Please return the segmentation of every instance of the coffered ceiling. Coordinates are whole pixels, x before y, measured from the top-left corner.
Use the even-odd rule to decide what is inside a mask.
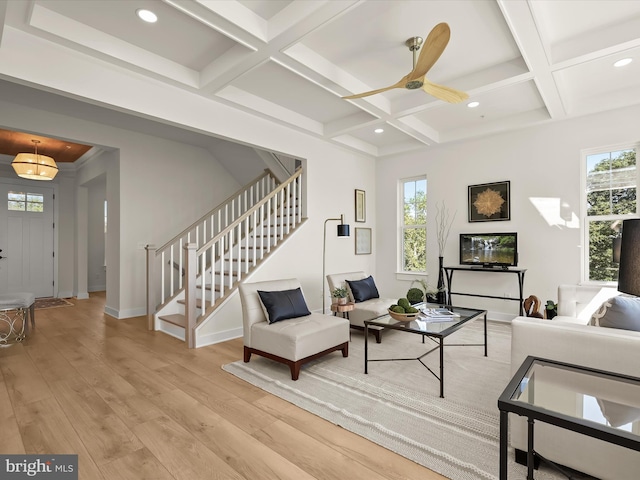
[[[368,154],[383,156],[640,103],[640,0],[578,0],[316,0],[11,0],[0,3],[0,59],[24,50],[24,42],[33,37],[51,42],[83,59],[88,70],[97,63],[164,85],[169,89],[183,89]],[[412,69],[412,55],[404,43],[410,36],[425,36],[439,22],[447,22],[451,29],[450,43],[428,74],[429,80],[468,92],[469,100],[459,104],[448,104],[419,90],[398,89],[356,100],[345,100],[340,97],[379,88],[395,83]],[[143,23],[135,14],[142,7],[157,14],[157,23]],[[70,76],[68,94],[77,98],[80,92],[91,95]],[[4,71],[0,61],[1,78],[21,82],[18,71]],[[56,57],[48,59],[47,69],[66,68]],[[626,57],[635,60],[628,65],[617,69],[613,63]],[[467,107],[470,101],[480,102],[476,108]],[[116,88],[127,89],[125,82]]]

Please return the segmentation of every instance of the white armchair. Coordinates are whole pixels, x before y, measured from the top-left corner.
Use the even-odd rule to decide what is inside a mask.
[[[298,279],[279,280],[240,284],[239,289],[243,315],[244,362],[249,362],[253,353],[288,365],[291,371],[292,380],[298,380],[301,365],[319,357],[338,350],[342,351],[343,358],[348,356],[349,334],[349,322],[345,319],[314,313],[269,323],[258,291],[269,292],[279,292],[301,288]]]

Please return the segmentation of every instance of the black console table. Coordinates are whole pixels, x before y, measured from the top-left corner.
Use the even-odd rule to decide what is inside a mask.
[[[451,294],[460,295],[516,301],[519,301],[519,315],[524,316],[523,303],[524,276],[527,269],[508,267],[510,268],[504,268],[498,267],[488,268],[462,265],[460,266],[455,266],[443,267],[447,279],[448,291],[448,304],[453,305]],[[512,298],[508,297],[458,292],[453,292],[452,281],[454,271],[456,271],[490,273],[509,273],[516,274],[518,278],[519,294],[519,298]]]

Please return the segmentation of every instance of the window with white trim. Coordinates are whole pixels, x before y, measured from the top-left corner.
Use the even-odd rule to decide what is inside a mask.
[[[8,193],[8,211],[17,211],[41,213],[44,211],[44,195],[42,194],[10,191]]]
[[[618,275],[618,264],[619,244],[622,233],[622,220],[638,216],[637,192],[638,178],[638,170],[636,166],[636,156],[637,146],[629,146],[586,151],[582,154],[582,166],[584,186],[583,193],[583,223],[584,280],[588,282],[616,282]]]
[[[427,185],[426,175],[400,180],[401,195],[400,210],[401,226],[400,230],[401,260],[400,271],[407,272],[426,272],[426,233],[427,209],[426,205]]]

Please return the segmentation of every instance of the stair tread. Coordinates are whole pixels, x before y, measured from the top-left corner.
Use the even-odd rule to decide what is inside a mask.
[[[180,314],[170,314],[168,315],[163,315],[158,317],[159,319],[173,324],[179,326],[183,328],[186,328],[186,318],[184,315]]]

